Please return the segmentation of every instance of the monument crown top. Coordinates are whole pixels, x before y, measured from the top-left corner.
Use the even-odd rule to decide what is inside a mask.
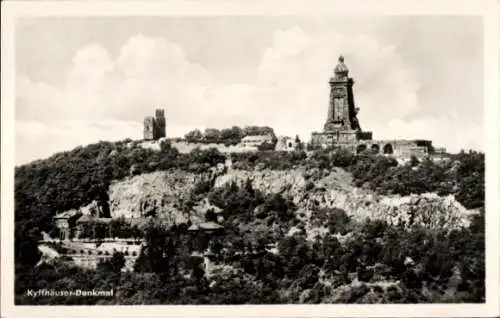
[[[348,76],[348,72],[349,72],[347,67],[344,63],[344,58],[341,54],[338,59],[338,63],[335,68],[334,71],[336,79],[337,78],[344,78]]]

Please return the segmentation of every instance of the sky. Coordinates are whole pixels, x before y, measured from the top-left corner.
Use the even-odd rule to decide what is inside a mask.
[[[329,93],[328,78],[332,75],[338,56],[342,54],[354,80],[354,99],[360,110],[358,117],[363,130],[372,131],[374,139],[413,138],[433,140],[435,146],[445,146],[450,152],[465,149],[484,150],[483,103],[483,26],[480,18],[452,16],[401,16],[364,18],[314,17],[269,17],[261,16],[187,17],[111,17],[21,18],[16,23],[16,76],[15,125],[16,165],[22,164],[79,146],[104,140],[142,139],[143,117],[154,114],[154,108],[164,108],[167,120],[167,137],[181,136],[195,128],[226,128],[236,125],[267,125],[273,127],[278,135],[300,136],[307,141],[312,131],[321,131],[327,114]]]

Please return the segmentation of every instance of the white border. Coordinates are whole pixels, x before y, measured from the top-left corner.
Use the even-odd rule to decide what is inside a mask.
[[[217,1],[206,0],[202,1],[169,1],[137,2],[129,1],[95,2],[91,1],[63,2],[42,1],[36,2],[2,2],[2,81],[1,170],[2,174],[1,191],[1,250],[2,254],[1,281],[2,317],[65,317],[106,316],[129,317],[143,316],[152,317],[222,317],[275,317],[336,316],[401,317],[405,316],[474,317],[500,316],[498,303],[500,279],[499,274],[499,196],[499,132],[498,128],[499,117],[499,17],[498,4],[494,0],[482,1],[465,0],[375,1],[293,1],[275,0]],[[16,17],[26,16],[189,16],[241,15],[353,16],[396,15],[481,15],[484,19],[485,135],[487,148],[486,155],[486,201],[487,219],[486,238],[487,284],[486,303],[475,305],[293,305],[252,306],[13,306],[13,186],[14,146],[14,88],[15,84],[14,23]]]

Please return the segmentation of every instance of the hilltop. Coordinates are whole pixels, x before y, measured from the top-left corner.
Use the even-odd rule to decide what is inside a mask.
[[[151,147],[137,141],[125,140],[117,143],[103,142],[73,149],[17,168],[15,172],[16,276],[17,302],[34,302],[18,294],[24,288],[42,283],[49,272],[53,275],[49,284],[62,284],[63,278],[79,286],[102,280],[102,272],[113,272],[114,265],[91,270],[74,269],[66,263],[38,264],[40,256],[36,247],[42,231],[49,233],[57,232],[51,217],[73,209],[86,209],[95,203],[110,218],[149,218],[150,223],[141,229],[146,243],[131,274],[117,272],[101,283],[116,289],[118,296],[108,303],[335,303],[484,301],[484,154],[472,152],[449,155],[449,161],[415,160],[403,164],[389,156],[366,154],[356,155],[344,150],[231,152],[229,145],[225,154],[214,148],[179,150],[174,142],[164,140]],[[203,268],[190,263],[191,238],[186,228],[204,221],[219,222],[226,231],[216,239],[218,248],[212,266]],[[91,303],[96,300],[82,298],[65,301]]]

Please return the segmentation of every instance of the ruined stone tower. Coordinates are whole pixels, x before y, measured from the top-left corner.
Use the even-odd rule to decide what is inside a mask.
[[[166,121],[163,109],[157,109],[155,112],[155,123],[157,131],[157,138],[161,138],[166,137]]]
[[[155,116],[149,116],[145,117],[144,122],[144,140],[156,140],[160,138],[166,137],[166,120],[164,114],[164,109],[157,109],[155,112]]]

